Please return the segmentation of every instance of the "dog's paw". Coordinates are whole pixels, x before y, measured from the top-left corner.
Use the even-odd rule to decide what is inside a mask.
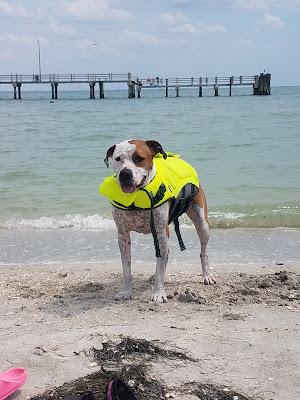
[[[131,291],[129,290],[122,290],[116,294],[114,298],[118,301],[131,299]]]
[[[153,301],[156,303],[166,303],[168,301],[167,298],[166,294],[164,290],[158,290],[160,291],[156,291],[152,294],[151,299]]]
[[[209,285],[216,284],[216,281],[214,277],[212,276],[214,275],[209,274],[207,276],[206,274],[203,278],[203,282],[205,285]]]

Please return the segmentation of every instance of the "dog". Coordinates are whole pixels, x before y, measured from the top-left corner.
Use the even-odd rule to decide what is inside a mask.
[[[163,166],[163,174],[169,174],[168,168],[166,171],[164,160],[169,158],[176,167],[169,173],[172,175],[181,168],[176,163],[182,162],[189,167],[194,178],[194,184],[188,184],[186,189],[193,188],[192,193],[184,206],[180,205],[180,213],[185,212],[194,224],[200,241],[201,250],[200,257],[204,284],[209,285],[217,282],[209,270],[209,264],[206,250],[209,238],[209,231],[207,203],[205,194],[198,180],[195,170],[184,161],[179,161],[179,156],[169,157],[159,142],[152,140],[145,141],[141,140],[127,140],[110,147],[107,151],[105,161],[107,166],[111,165],[115,173],[113,177],[107,178],[99,188],[99,192],[110,199],[113,205],[112,213],[118,233],[118,242],[121,256],[123,272],[123,288],[114,296],[118,300],[130,299],[132,294],[131,253],[131,246],[130,231],[146,234],[153,233],[157,258],[153,293],[151,298],[155,303],[168,302],[164,286],[165,275],[169,252],[168,242],[169,236],[170,213],[174,206],[174,199],[171,192],[171,198],[164,197],[167,191],[172,192],[172,185],[167,185],[163,178],[158,183],[159,189],[155,195],[147,189],[157,180],[158,160]],[[143,202],[150,201],[149,205],[143,207],[130,204],[137,195],[145,195]],[[178,225],[176,230],[176,218],[174,222],[175,228],[181,247],[184,248]],[[158,199],[158,207],[153,206]],[[175,201],[177,209],[179,203]],[[179,197],[183,197],[181,191]]]

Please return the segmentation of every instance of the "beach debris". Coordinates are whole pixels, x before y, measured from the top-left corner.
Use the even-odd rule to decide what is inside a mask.
[[[141,358],[144,360],[151,360],[160,357],[171,359],[179,359],[183,360],[196,361],[194,358],[190,357],[184,353],[179,351],[168,349],[164,349],[161,347],[156,345],[153,341],[149,341],[144,339],[136,339],[129,337],[120,336],[120,341],[115,341],[109,340],[104,343],[102,341],[102,349],[98,349],[94,346],[90,349],[95,361],[102,363],[106,361],[111,362],[119,362],[124,360]]]
[[[59,277],[64,278],[68,276],[68,273],[66,272],[60,272],[59,275]]]
[[[183,292],[174,292],[174,296],[176,296],[176,299],[181,302],[189,303],[206,304],[207,300],[207,298],[203,295],[198,292],[199,291],[194,291],[189,288],[188,288]]]
[[[193,382],[192,383],[188,383],[184,385],[185,388],[189,387],[192,391],[190,392],[202,400],[254,400],[254,398],[250,398],[243,395],[230,388],[226,387],[223,387],[216,385]]]
[[[91,362],[89,366],[92,367],[96,367],[99,365],[95,362]]]
[[[32,354],[36,355],[41,356],[46,353],[47,353],[47,350],[44,349],[43,346],[36,346],[32,352]]]
[[[247,316],[248,315],[240,313],[234,312],[227,312],[223,314],[223,318],[227,320],[245,320]],[[224,391],[226,389],[225,387]]]
[[[143,384],[139,384],[138,386],[139,390],[141,390],[143,393],[145,390],[145,386]]]
[[[165,399],[166,388],[164,384],[148,376],[146,365],[138,363],[124,367],[121,370],[116,364],[114,369],[108,370],[101,368],[101,370],[85,376],[74,381],[68,382],[59,387],[53,388],[40,395],[35,396],[30,398],[30,400],[61,400],[69,396],[81,395],[85,393],[93,393],[94,397],[98,399],[102,399],[105,398],[107,383],[117,378],[127,383],[128,386],[133,388],[134,393],[139,400],[154,400]]]
[[[166,399],[171,398],[176,398],[176,397],[175,393],[171,392],[170,393],[166,393],[165,396],[165,398],[168,398]]]
[[[285,271],[275,272],[275,277],[276,275],[278,279],[282,282],[284,282],[288,280],[288,275],[287,271],[283,270]]]

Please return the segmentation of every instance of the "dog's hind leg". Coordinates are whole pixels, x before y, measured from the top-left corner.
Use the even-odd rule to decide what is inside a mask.
[[[167,230],[168,222],[168,211],[169,205],[166,203],[153,211],[155,227],[156,231],[160,254],[162,256],[157,257],[156,266],[156,270],[154,276],[154,289],[151,298],[154,302],[167,302],[167,297],[165,291],[164,285],[165,277],[167,262],[168,262],[169,249],[168,228]]]
[[[198,236],[200,240],[201,250],[200,256],[203,275],[203,280],[205,285],[216,283],[216,281],[212,274],[210,274],[209,269],[209,265],[208,256],[206,250],[209,238],[209,226],[207,220],[207,207],[205,195],[202,189],[200,188],[199,192],[194,198],[190,207],[186,213],[192,221],[195,226]]]
[[[123,272],[123,285],[121,291],[116,294],[115,299],[118,300],[125,300],[131,298],[132,288],[131,262],[131,240],[129,231],[124,231],[118,230],[118,242],[121,255],[122,264]]]

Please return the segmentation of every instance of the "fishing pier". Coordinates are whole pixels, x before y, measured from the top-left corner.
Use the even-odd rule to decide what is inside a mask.
[[[229,96],[232,96],[232,90],[236,87],[240,87],[249,86],[253,88],[253,95],[271,95],[271,74],[267,73],[262,73],[258,75],[248,76],[212,77],[168,78],[162,78],[158,77],[152,78],[140,78],[130,73],[122,74],[115,74],[111,73],[105,74],[98,74],[94,73],[84,74],[70,74],[38,74],[26,75],[22,74],[0,75],[0,85],[12,85],[14,99],[22,100],[22,94],[21,87],[28,84],[41,85],[49,84],[51,88],[51,99],[58,99],[58,89],[59,85],[68,84],[79,84],[86,83],[89,87],[89,95],[90,99],[95,99],[95,90],[99,84],[99,98],[104,100],[104,84],[126,84],[128,88],[128,98],[141,98],[141,94],[143,90],[158,89],[164,89],[165,97],[168,97],[170,90],[175,90],[175,97],[179,97],[181,88],[196,88],[199,97],[203,97],[203,88],[211,88],[215,96],[219,96],[219,88],[228,88]]]

